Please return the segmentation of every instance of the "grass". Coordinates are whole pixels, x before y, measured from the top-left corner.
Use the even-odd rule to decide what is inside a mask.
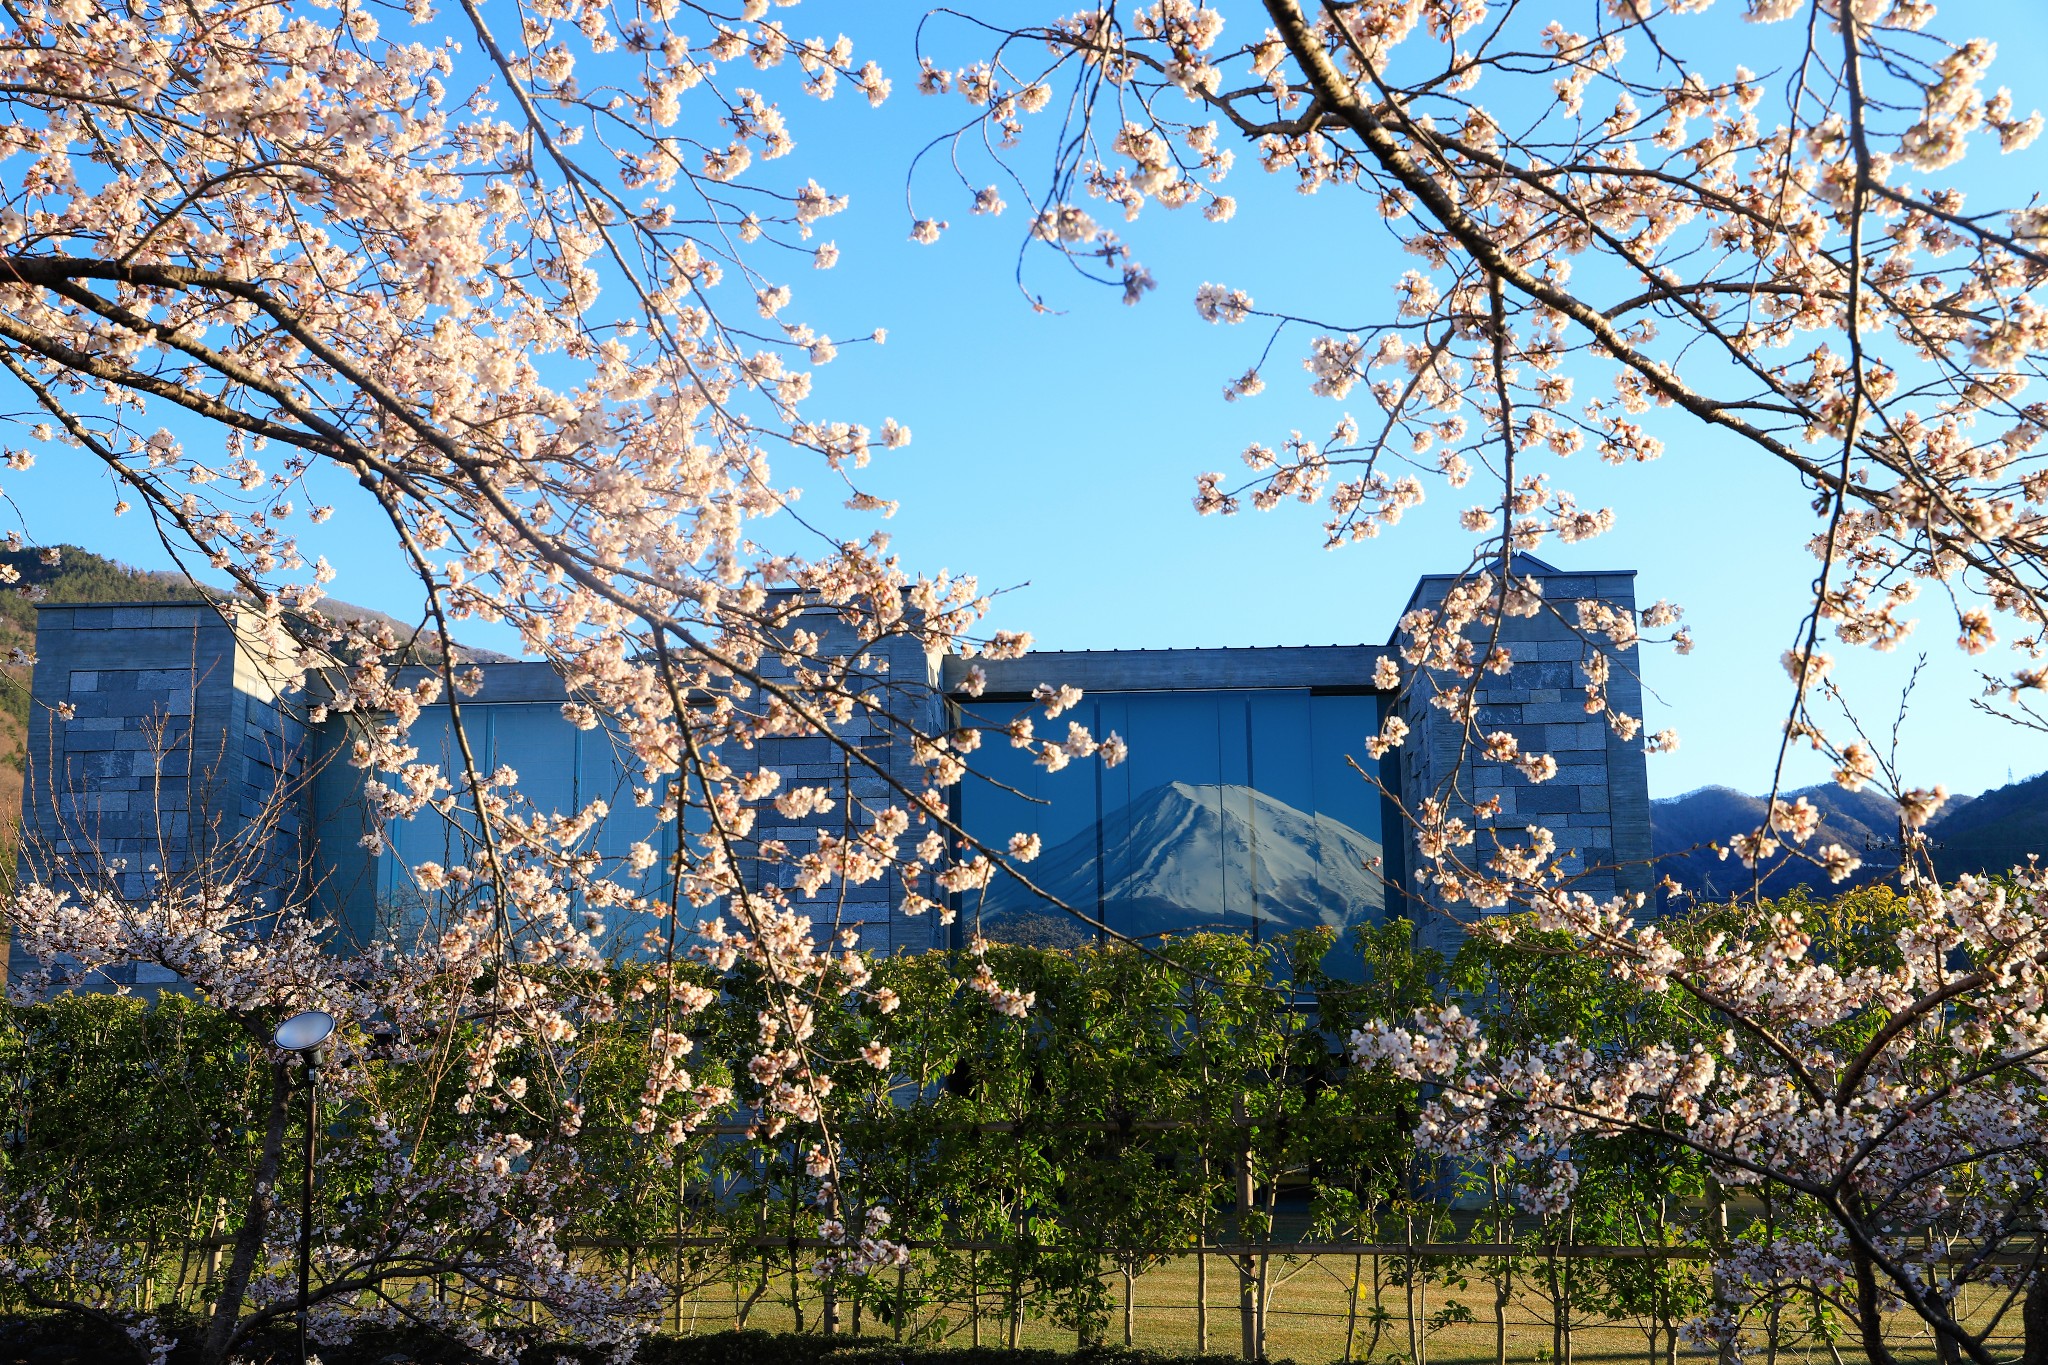
[[[1410,1341],[1407,1298],[1390,1259],[1379,1266],[1381,1318],[1374,1332],[1372,1257],[1363,1258],[1360,1301],[1350,1359],[1396,1365],[1493,1365],[1497,1351],[1493,1284],[1474,1266],[1462,1284],[1438,1272],[1422,1287],[1421,1317],[1432,1323],[1419,1344]],[[1266,1355],[1312,1365],[1345,1360],[1353,1257],[1273,1258]],[[1187,1255],[1153,1267],[1132,1281],[1129,1345],[1166,1354],[1192,1353],[1200,1348],[1196,1258]],[[1653,1345],[1646,1319],[1580,1311],[1572,1321],[1572,1360],[1590,1365],[1666,1365],[1673,1360],[1711,1359],[1713,1353],[1681,1341],[1671,1351],[1661,1329]],[[1506,1312],[1506,1359],[1517,1364],[1554,1361],[1551,1307],[1526,1267],[1520,1269]],[[1846,1365],[1864,1356],[1839,1318],[1831,1320],[1833,1343],[1815,1330],[1812,1311],[1781,1314],[1777,1355],[1780,1365]],[[1236,1356],[1240,1342],[1237,1277],[1228,1259],[1208,1258],[1208,1352]],[[680,1315],[660,1325],[693,1334],[733,1328],[738,1295],[722,1281],[683,1298]],[[746,1326],[782,1332],[795,1331],[798,1322],[790,1301],[791,1277],[784,1270],[747,1314]],[[977,1339],[973,1316],[962,1302],[932,1309],[914,1325],[942,1334],[947,1345],[967,1346]],[[1887,1336],[1901,1362],[1935,1361],[1936,1352],[1919,1321],[1901,1317]],[[1027,1315],[1016,1336],[1018,1346],[1072,1350],[1077,1344],[1074,1330]],[[978,1337],[983,1346],[1009,1345],[1008,1320],[999,1291],[984,1294]],[[1114,1272],[1104,1280],[1111,1307],[1102,1342],[1124,1344],[1123,1278]],[[800,1287],[804,1330],[817,1332],[823,1302],[806,1276]],[[862,1338],[891,1340],[894,1329],[868,1312],[859,1323]],[[1764,1361],[1762,1324],[1756,1324],[1755,1362]],[[841,1332],[852,1328],[852,1308],[841,1306]]]

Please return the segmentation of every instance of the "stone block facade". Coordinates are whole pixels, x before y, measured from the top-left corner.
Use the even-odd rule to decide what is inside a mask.
[[[305,777],[303,723],[285,703],[271,673],[241,645],[228,608],[195,603],[55,605],[41,609],[26,750],[21,858],[24,878],[146,901],[165,880],[201,873],[234,877],[256,902],[272,906],[295,888],[301,875],[302,809],[298,791]]]
[[[1427,797],[1445,802],[1446,814],[1475,824],[1475,806],[1498,798],[1501,814],[1483,823],[1477,850],[1483,855],[1490,829],[1511,843],[1532,826],[1542,825],[1556,837],[1558,865],[1578,889],[1603,900],[1618,893],[1650,891],[1651,830],[1645,757],[1640,737],[1626,741],[1603,719],[1584,710],[1585,665],[1597,649],[1609,659],[1608,703],[1613,709],[1641,719],[1643,699],[1637,649],[1592,643],[1576,627],[1576,602],[1590,600],[1635,612],[1634,571],[1564,572],[1530,556],[1517,556],[1514,573],[1541,581],[1545,608],[1534,616],[1505,618],[1499,640],[1513,660],[1505,675],[1481,674],[1470,730],[1430,700],[1437,692],[1471,685],[1451,674],[1430,673],[1411,686],[1397,713],[1409,724],[1400,777],[1403,802],[1413,810]],[[1559,766],[1555,776],[1542,784],[1529,782],[1515,766],[1482,762],[1480,739],[1497,731],[1513,735],[1522,751],[1551,754]],[[1432,913],[1418,920],[1418,934],[1435,947],[1451,950],[1463,936],[1452,916]],[[1439,605],[1454,579],[1434,577],[1421,580],[1403,611]],[[1431,890],[1415,883],[1412,869],[1410,892],[1434,905]]]

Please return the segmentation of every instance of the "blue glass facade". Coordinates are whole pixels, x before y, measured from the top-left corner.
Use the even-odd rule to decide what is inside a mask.
[[[516,808],[523,817],[545,816],[551,821],[571,821],[600,802],[604,811],[575,849],[596,856],[607,877],[647,897],[666,897],[677,832],[661,805],[636,806],[627,762],[615,737],[605,729],[580,730],[565,720],[556,702],[510,702],[464,706],[461,721],[479,772],[488,774],[507,767],[516,772]],[[476,849],[472,820],[431,811],[386,827],[386,842],[369,867],[376,934],[409,928],[426,900],[411,870],[426,861],[449,867],[467,863]],[[450,773],[460,773],[462,761],[448,707],[425,708],[409,735],[422,760]],[[604,945],[617,956],[640,953],[648,930],[666,931],[666,922],[617,908],[604,910]],[[653,865],[636,875],[628,871],[634,843],[645,843],[656,857]],[[331,870],[345,874],[347,859]]]
[[[1209,930],[1269,933],[1319,925],[1341,928],[1385,914],[1383,799],[1362,742],[1380,727],[1380,699],[1372,694],[1331,695],[1300,687],[1092,693],[1053,728],[1072,718],[1099,737],[1114,732],[1128,741],[1129,759],[1115,768],[1081,761],[1053,773],[991,730],[959,797],[964,826],[980,840],[1001,848],[1014,832],[1038,834],[1042,852],[1023,869],[1029,884],[1002,873],[985,891],[965,896],[960,913],[993,937],[1067,943],[1096,933],[1061,911],[1060,902],[1120,934],[1141,937]],[[1037,713],[1028,701],[978,705],[962,719],[1000,725],[1015,715]]]

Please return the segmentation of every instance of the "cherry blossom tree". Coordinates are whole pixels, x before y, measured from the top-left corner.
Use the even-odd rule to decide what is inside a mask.
[[[1474,539],[1470,579],[1440,607],[1402,622],[1410,677],[1391,667],[1383,686],[1421,686],[1466,726],[1467,751],[1544,781],[1550,760],[1483,731],[1472,711],[1481,675],[1507,666],[1500,620],[1556,610],[1594,641],[1691,645],[1679,607],[1662,601],[1638,613],[1544,602],[1539,581],[1513,571],[1511,552],[1598,537],[1616,512],[1579,503],[1553,462],[1587,452],[1620,467],[1664,458],[1666,432],[1696,430],[1723,463],[1745,454],[1792,473],[1811,500],[1816,573],[1804,622],[1788,650],[1788,745],[1805,742],[1832,756],[1848,786],[1888,779],[1864,737],[1825,726],[1813,707],[1832,664],[1821,637],[1885,651],[1913,629],[1912,605],[1930,591],[1965,654],[2009,653],[1978,701],[2019,718],[2042,685],[2041,408],[2026,392],[2041,365],[2042,218],[2031,197],[1964,207],[1963,161],[2024,149],[2042,126],[2006,89],[1986,90],[1993,44],[1933,31],[1934,6],[1914,0],[1616,0],[1558,5],[1478,0],[1279,0],[1231,5],[1168,1],[1094,8],[1026,27],[991,6],[939,11],[924,27],[920,91],[963,96],[970,110],[951,140],[960,189],[917,174],[913,236],[936,240],[946,200],[987,215],[1022,193],[1033,245],[1139,302],[1155,284],[1136,256],[1146,205],[1226,221],[1272,200],[1269,186],[1242,191],[1240,156],[1336,213],[1384,228],[1390,249],[1412,260],[1375,316],[1340,320],[1208,282],[1192,298],[1201,320],[1267,332],[1223,396],[1248,400],[1297,357],[1312,395],[1368,403],[1317,441],[1297,431],[1243,451],[1244,473],[1200,475],[1195,506],[1219,515],[1302,502],[1322,509],[1331,547],[1377,538],[1441,481]],[[1811,849],[1812,820],[1785,808],[1738,847],[1751,862],[1789,847],[1840,877],[1859,861],[1847,848]],[[1585,707],[1633,742],[1643,720],[1610,704],[1609,665],[1589,657]],[[1448,799],[1412,814],[1431,841],[1466,848],[1473,832]],[[1938,810],[1945,793],[1902,786],[1909,834]],[[1498,878],[1449,872],[1448,900]],[[1033,154],[1033,119],[1048,126],[1043,164]],[[1652,753],[1677,742],[1663,730],[1646,738]],[[976,189],[978,163],[1000,183]]]
[[[296,1316],[299,1215],[293,1127],[304,1064],[271,1048],[275,1022],[301,1007],[325,1008],[345,1023],[320,1065],[321,1197],[313,1209],[317,1275],[310,1301],[318,1340],[341,1341],[366,1326],[401,1321],[428,1326],[487,1352],[505,1344],[487,1323],[493,1314],[546,1311],[553,1331],[599,1344],[630,1340],[653,1307],[651,1285],[608,1276],[580,1262],[556,1240],[569,1197],[594,1198],[577,1157],[578,1093],[554,1073],[579,1064],[581,1048],[564,1030],[587,1030],[603,1011],[544,1000],[564,984],[533,972],[489,992],[463,986],[505,968],[489,934],[451,930],[429,952],[339,954],[305,905],[271,903],[264,874],[272,841],[290,837],[291,795],[282,791],[230,839],[205,842],[196,858],[170,841],[157,851],[149,896],[124,896],[121,869],[74,854],[62,886],[29,879],[8,905],[17,951],[39,966],[16,984],[27,995],[104,981],[113,969],[141,962],[176,973],[242,1040],[256,1079],[246,1114],[225,1107],[202,1118],[228,1148],[237,1122],[251,1123],[245,1172],[197,1332],[199,1359],[231,1360]],[[136,1242],[121,1218],[79,1209],[63,1190],[13,1181],[0,1208],[0,1277],[31,1306],[79,1314],[132,1339],[143,1356],[161,1360],[175,1341],[155,1313],[156,1246]],[[538,1050],[524,1032],[538,1016],[553,1021],[557,1046]],[[687,1123],[696,1108],[720,1098],[701,1091],[666,1108]]]
[[[1645,1136],[1702,1157],[1726,1187],[1767,1186],[1801,1210],[1805,1225],[1732,1254],[1723,1268],[1738,1300],[1759,1303],[1799,1288],[1842,1305],[1872,1360],[1891,1361],[1885,1318],[1901,1309],[1933,1331],[1946,1358],[1996,1359],[1990,1335],[2024,1318],[2029,1361],[2048,1358],[2048,1277],[2041,1264],[2044,934],[2037,872],[1941,888],[1922,831],[1947,797],[1941,785],[1914,785],[1860,729],[1824,718],[1833,645],[1890,650],[1930,611],[1986,669],[1977,704],[2037,725],[2043,649],[2044,408],[2028,388],[2043,368],[2044,209],[1982,162],[2031,144],[2043,123],[2005,88],[1987,88],[1993,44],[1939,29],[1925,0],[1266,0],[1108,4],[1021,25],[1006,7],[965,5],[926,24],[919,89],[969,105],[949,143],[959,188],[914,176],[913,237],[938,241],[950,203],[987,216],[1021,195],[1033,246],[1140,303],[1156,284],[1138,258],[1147,206],[1226,221],[1271,202],[1239,160],[1389,238],[1386,303],[1359,319],[1204,282],[1191,299],[1201,321],[1264,331],[1222,396],[1249,401],[1298,359],[1312,396],[1365,403],[1317,441],[1298,432],[1244,450],[1242,474],[1200,474],[1194,502],[1204,514],[1311,504],[1332,548],[1380,536],[1438,485],[1464,500],[1472,567],[1440,606],[1411,612],[1380,686],[1419,690],[1463,728],[1466,755],[1547,781],[1557,763],[1480,724],[1480,684],[1512,663],[1503,622],[1557,611],[1593,645],[1692,644],[1678,608],[1551,604],[1513,554],[1600,536],[1617,513],[1579,503],[1555,463],[1577,454],[1622,467],[1666,458],[1669,433],[1694,432],[1730,469],[1788,470],[1810,501],[1815,578],[1789,649],[1786,723],[1763,826],[1728,832],[1727,851],[1753,867],[1787,853],[1842,881],[1861,858],[1816,838],[1819,811],[1778,794],[1790,746],[1819,750],[1849,791],[1875,785],[1897,800],[1910,914],[1886,962],[1852,966],[1816,953],[1795,916],[1692,941],[1627,899],[1595,905],[1557,872],[1553,831],[1497,829],[1458,771],[1409,812],[1433,903],[1534,950],[1585,952],[1627,989],[1682,998],[1698,1036],[1690,1044],[1591,1048],[1567,1039],[1493,1053],[1457,1009],[1359,1032],[1356,1059],[1443,1087],[1423,1135],[1453,1157],[1512,1151],[1536,1209],[1568,1199],[1585,1136]],[[1655,753],[1677,743],[1611,703],[1611,660],[1588,648],[1585,711]],[[1990,1323],[1960,1307],[1966,1289],[1997,1289]],[[1705,1325],[1732,1340],[1742,1304],[1731,1299]],[[1395,719],[1367,747],[1382,756],[1408,737]]]
[[[1865,963],[1829,961],[1795,912],[1729,925],[1634,924],[1622,907],[1560,893],[1541,898],[1527,926],[1497,926],[1531,950],[1591,952],[1618,986],[1684,1019],[1675,1036],[1625,1047],[1590,1047],[1571,1036],[1493,1048],[1456,1004],[1354,1032],[1353,1059],[1438,1088],[1422,1117],[1418,1140],[1444,1155],[1480,1161],[1505,1152],[1520,1175],[1517,1197],[1537,1211],[1568,1203],[1595,1138],[1638,1136],[1703,1159],[1726,1190],[1775,1195],[1781,1216],[1723,1249],[1717,1260],[1718,1304],[1696,1326],[1704,1335],[1738,1346],[1750,1314],[1811,1295],[1841,1310],[1870,1361],[1897,1359],[1890,1319],[1902,1314],[1928,1328],[1942,1359],[2001,1360],[1997,1339],[2020,1335],[2029,1365],[2048,1352],[2048,1276],[2042,1264],[2048,1191],[2048,990],[2048,883],[2034,872],[1996,883],[1963,877],[1953,889],[1917,888],[1884,950]]]
[[[736,1102],[766,1138],[807,1131],[828,1274],[893,1263],[886,1213],[841,1184],[824,1103],[836,1067],[888,1064],[815,1047],[821,1010],[886,1005],[853,943],[819,941],[809,903],[826,886],[902,877],[907,911],[932,913],[1030,851],[959,847],[943,801],[982,732],[910,721],[913,774],[875,760],[859,736],[916,713],[919,683],[880,670],[889,644],[1014,656],[1029,637],[977,633],[985,600],[973,579],[906,571],[882,535],[828,537],[798,517],[789,469],[823,470],[854,514],[887,515],[858,472],[908,430],[809,413],[810,372],[845,345],[790,317],[790,271],[835,265],[821,225],[846,204],[830,187],[774,179],[796,135],[778,97],[885,99],[890,79],[845,37],[797,39],[767,6],[522,4],[119,7],[68,0],[10,7],[0,50],[0,363],[29,411],[13,467],[50,448],[99,464],[172,543],[231,579],[262,614],[251,639],[316,717],[347,716],[379,821],[449,818],[475,838],[473,859],[414,867],[421,924],[349,961],[314,952],[326,929],[305,906],[261,904],[231,876],[133,899],[85,887],[24,890],[15,928],[52,966],[159,960],[252,1023],[310,1004],[389,1024],[391,1056],[440,1059],[464,1128],[435,1148],[400,1143],[378,1198],[429,1206],[392,1257],[462,1265],[592,1332],[634,1289],[577,1282],[547,1232],[551,1147],[575,1135],[578,1024],[615,1006],[591,981],[604,919],[650,918],[663,1025],[651,1036],[641,1122],[669,1143]],[[1439,481],[1470,496],[1471,575],[1437,607],[1411,615],[1380,685],[1428,689],[1481,752],[1545,781],[1557,764],[1479,726],[1479,682],[1508,663],[1503,619],[1555,610],[1512,553],[1600,535],[1614,515],[1573,498],[1548,461],[1588,450],[1619,466],[1663,456],[1657,407],[1797,476],[1815,507],[1811,606],[1792,648],[1786,740],[1827,752],[1848,787],[1881,780],[1900,800],[1907,844],[1941,803],[1814,714],[1830,663],[1821,641],[1890,648],[1929,588],[1967,653],[2015,652],[1980,700],[2026,712],[2042,669],[2041,410],[2025,393],[2039,363],[2043,212],[2031,199],[1966,209],[1957,163],[2029,143],[2041,120],[1985,84],[1991,45],[1936,36],[1920,0],[1749,0],[1762,73],[1688,58],[1703,1],[1323,0],[1212,6],[1165,0],[1015,24],[1013,14],[954,15],[945,40],[976,45],[957,67],[924,58],[917,85],[970,103],[957,145],[1018,167],[1030,117],[1064,119],[1048,175],[1014,179],[1040,246],[1140,301],[1154,282],[1103,214],[1156,204],[1230,219],[1236,155],[1383,226],[1413,260],[1379,318],[1357,326],[1205,283],[1193,301],[1206,322],[1270,326],[1323,398],[1371,395],[1376,413],[1245,451],[1246,474],[1197,480],[1201,511],[1317,504],[1332,545],[1378,536]],[[2026,1123],[2038,1132],[2036,884],[1939,892],[1921,857],[1906,860],[1921,919],[1900,938],[1901,965],[1858,976],[1806,958],[1796,924],[1686,949],[1554,884],[1548,833],[1495,834],[1448,789],[1411,811],[1433,900],[1457,910],[1525,905],[1646,989],[1690,989],[1737,1040],[1692,1054],[1578,1057],[1532,1099],[1491,1083],[1451,1017],[1400,1038],[1368,1032],[1359,1052],[1449,1080],[1440,1130],[1450,1148],[1507,1115],[1568,1189],[1570,1118],[1612,1090],[1626,1118],[1812,1201],[1815,1255],[1843,1259],[1863,1323],[1896,1298],[1976,1360],[1986,1351],[1888,1239],[1972,1189],[1966,1234],[1995,1249],[2024,1234]],[[571,722],[616,736],[645,805],[683,831],[663,896],[646,890],[652,846],[606,860],[587,845],[607,810],[540,814],[466,743],[460,705],[477,681],[454,637],[466,620],[501,622],[563,674]],[[301,553],[295,526],[370,508],[422,586],[425,649],[320,612],[332,570]],[[691,1075],[687,1021],[709,998],[692,968],[746,963],[765,982],[759,1051],[734,1094]],[[1724,1066],[1781,1100],[1787,1133],[1861,1132],[1757,1155],[1735,1127],[1689,1138],[1697,1074]],[[1773,789],[1770,822],[1731,841],[1751,863],[1789,848],[1844,876],[1856,863]],[[888,795],[783,782],[756,744],[819,736]],[[1689,643],[1676,606],[1582,607],[1572,624],[1597,641]],[[790,821],[842,808],[847,822],[802,852],[751,836],[768,807]],[[1783,1043],[1786,980],[1817,1030],[1881,1018],[1866,1044]],[[499,1202],[519,1180],[528,1212],[488,1247],[460,1241],[465,1209]],[[261,1171],[242,1227],[256,1300],[275,1269]],[[1075,726],[1058,742],[1010,728],[1049,767],[1123,751]],[[424,762],[408,727],[436,703],[456,717],[457,761]],[[1585,707],[1632,742],[1644,725],[1610,703],[1605,656],[1588,656]],[[1896,1165],[1948,1125],[1964,1134],[1931,1176]],[[983,964],[969,984],[1003,1012],[1029,1008]],[[966,181],[963,211],[1001,213],[1003,187]],[[207,1349],[222,1359],[247,1317],[217,1316]],[[1264,358],[1228,382],[1232,399],[1266,387]],[[916,210],[911,235],[939,241],[942,209]],[[345,1094],[382,1108],[344,1061]]]
[[[619,1003],[602,982],[605,923],[649,923],[654,970],[633,986],[664,1012],[649,1041],[640,1125],[648,1143],[676,1145],[709,1115],[737,1107],[761,1137],[807,1134],[829,1274],[894,1263],[885,1211],[840,1188],[823,1102],[840,1067],[885,1068],[889,1051],[837,1058],[813,1045],[821,1011],[881,1004],[856,944],[820,936],[813,901],[824,889],[901,877],[914,914],[990,877],[985,853],[955,854],[943,796],[977,734],[952,735],[922,680],[886,675],[887,648],[1012,656],[1029,637],[975,634],[986,601],[971,577],[912,575],[881,533],[827,535],[798,515],[793,470],[836,483],[850,512],[875,522],[893,509],[856,483],[871,458],[910,439],[896,420],[811,415],[811,372],[846,344],[786,315],[796,271],[832,268],[840,253],[821,233],[845,196],[769,166],[795,146],[783,100],[883,101],[891,81],[845,37],[797,37],[758,0],[732,4],[299,4],[125,6],[66,2],[13,7],[0,23],[0,367],[16,395],[14,469],[45,455],[96,464],[185,561],[231,579],[254,618],[228,613],[310,721],[345,720],[372,804],[371,852],[396,820],[451,820],[475,855],[409,869],[420,902],[414,923],[347,957],[310,904],[266,900],[233,868],[158,882],[139,900],[90,877],[24,889],[10,907],[13,931],[53,976],[139,959],[164,965],[247,1024],[254,1048],[280,1013],[317,1005],[382,1034],[344,1047],[334,1095],[363,1118],[358,1223],[381,1237],[328,1249],[322,1301],[432,1318],[422,1300],[391,1295],[394,1276],[453,1273],[512,1308],[539,1303],[563,1329],[607,1340],[631,1329],[634,1284],[590,1282],[554,1241],[549,1205],[572,1189],[579,1037]],[[469,620],[502,624],[562,674],[570,723],[606,732],[626,758],[635,801],[680,832],[670,865],[645,841],[620,858],[591,852],[604,804],[555,816],[520,799],[517,772],[485,769],[460,720],[478,681],[455,637]],[[271,1207],[287,1120],[282,1063],[270,1079],[269,1129],[204,1350],[217,1360],[282,1311],[282,1215]],[[420,638],[322,612],[333,569],[301,548],[299,528],[341,513],[378,525],[422,588]],[[758,972],[765,995],[757,1057],[734,1086],[701,1082],[686,1064],[704,968]],[[32,1201],[10,1213],[8,1273],[22,1285],[124,1274],[118,1248],[89,1229],[63,1229],[77,1251],[57,1266]],[[833,745],[850,779],[799,786],[754,757],[761,740],[808,737]],[[801,850],[756,835],[764,811],[795,821],[837,810],[846,818]],[[436,704],[454,717],[455,761],[427,761],[409,728]],[[1027,741],[1048,764],[1096,754],[1097,740],[1075,726],[1059,741]],[[374,1059],[426,1078],[428,1098],[381,1095]],[[917,761],[891,768],[859,740],[885,725]],[[999,1010],[1029,1005],[983,967],[971,983]]]

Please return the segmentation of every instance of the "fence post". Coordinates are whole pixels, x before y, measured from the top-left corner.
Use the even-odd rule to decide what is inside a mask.
[[[683,1300],[686,1278],[684,1262],[684,1245],[685,1227],[684,1204],[686,1188],[686,1172],[681,1147],[671,1148],[671,1157],[676,1167],[675,1240],[673,1260],[674,1282],[673,1313],[673,1333],[681,1337],[683,1330]]]
[[[1346,1332],[1343,1365],[1351,1365],[1354,1355],[1359,1301],[1363,1276],[1364,1253],[1355,1253],[1353,1257],[1353,1273],[1348,1286]]]
[[[1560,1358],[1560,1365],[1572,1365],[1574,1354],[1571,1313],[1572,1297],[1574,1286],[1574,1261],[1568,1255],[1563,1266],[1564,1283],[1563,1306],[1563,1352]],[[1575,1222],[1577,1209],[1575,1205],[1566,1212],[1565,1239],[1568,1248],[1575,1247]]]
[[[1411,1209],[1406,1216],[1404,1225],[1406,1244],[1409,1253],[1407,1259],[1411,1326],[1414,1365],[1427,1365],[1427,1278],[1420,1259],[1414,1255],[1414,1216]]]

